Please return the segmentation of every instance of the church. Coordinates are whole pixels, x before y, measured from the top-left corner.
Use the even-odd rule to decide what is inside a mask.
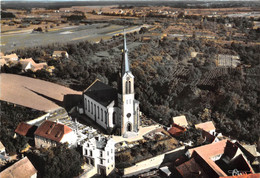
[[[130,69],[129,61],[128,56],[128,51],[126,43],[126,36],[124,33],[124,47],[122,56],[122,60],[121,75],[118,84],[118,89],[116,89],[103,83],[97,79],[83,92],[84,102],[84,113],[90,118],[106,130],[111,131],[116,129],[120,129],[120,135],[124,137],[128,137],[133,136],[138,134],[140,124],[139,109],[139,101],[135,100],[134,85],[134,77]]]

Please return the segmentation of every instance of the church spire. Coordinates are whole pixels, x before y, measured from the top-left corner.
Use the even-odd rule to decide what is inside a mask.
[[[128,51],[126,43],[126,38],[125,29],[124,31],[124,42],[123,57],[123,64],[124,64],[122,72],[123,74],[130,71],[129,66],[128,55]]]

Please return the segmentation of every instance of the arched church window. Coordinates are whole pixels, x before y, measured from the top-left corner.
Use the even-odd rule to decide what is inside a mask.
[[[125,91],[126,89],[125,93],[128,94],[129,93],[128,82],[126,80],[125,87]]]
[[[132,126],[131,123],[128,123],[127,126],[127,131],[131,131],[132,130]]]
[[[131,81],[128,81],[128,88],[130,94],[131,92]]]
[[[116,112],[113,112],[113,123],[115,126],[116,122]]]

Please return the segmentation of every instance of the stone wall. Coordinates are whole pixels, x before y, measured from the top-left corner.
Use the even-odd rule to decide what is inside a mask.
[[[128,177],[139,174],[145,172],[146,172],[152,169],[156,168],[156,169],[160,167],[160,165],[165,161],[163,160],[168,159],[172,157],[171,155],[175,155],[179,153],[180,151],[180,155],[182,154],[185,148],[184,146],[178,148],[162,154],[146,160],[136,163],[135,165],[124,169],[123,173],[124,175],[124,177]],[[167,157],[169,158],[166,158]]]

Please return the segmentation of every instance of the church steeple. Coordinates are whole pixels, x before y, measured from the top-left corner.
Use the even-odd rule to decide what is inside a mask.
[[[126,43],[126,35],[124,30],[124,44],[123,55],[122,70],[122,77],[125,73],[130,72],[129,64],[128,55],[128,51]]]

